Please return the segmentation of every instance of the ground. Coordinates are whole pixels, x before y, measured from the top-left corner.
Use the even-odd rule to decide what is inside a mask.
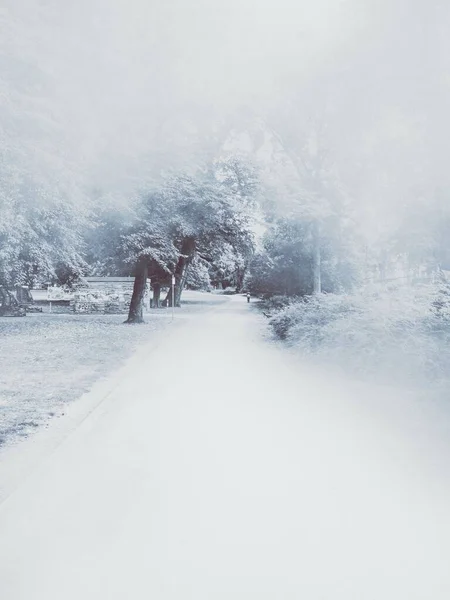
[[[67,415],[20,445],[4,453],[0,466],[1,495],[0,514],[0,596],[9,600],[141,599],[176,600],[447,600],[450,596],[450,541],[449,444],[441,416],[394,390],[368,388],[300,362],[266,337],[263,319],[238,295],[191,315],[155,343],[148,342],[101,394],[98,388],[68,407]]]
[[[149,341],[154,344],[171,325],[171,310],[152,311],[146,314],[146,324],[142,326],[123,326],[126,315],[76,315],[65,311],[61,313],[28,314],[26,318],[0,318],[0,446],[17,441],[31,434],[40,426],[46,425],[49,419],[61,416],[66,410],[69,403],[89,390],[95,381],[112,372],[142,344]],[[202,296],[194,292],[187,292],[181,315],[185,317],[200,310]],[[220,298],[212,297],[211,301],[220,302]]]

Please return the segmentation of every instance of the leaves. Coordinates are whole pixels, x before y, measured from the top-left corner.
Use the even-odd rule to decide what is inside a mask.
[[[163,280],[174,271],[179,258],[187,252],[192,253],[192,258],[198,257],[191,268],[199,270],[199,265],[209,264],[210,275],[228,277],[242,265],[246,256],[253,251],[254,242],[252,228],[254,216],[253,209],[257,187],[255,171],[240,160],[208,164],[194,174],[172,173],[160,184],[155,184],[136,201],[126,224],[122,219],[106,218],[99,230],[102,241],[97,252],[98,259],[104,262],[105,270],[109,264],[111,256],[115,256],[117,266],[133,265],[140,257],[146,257],[149,265],[149,276]],[[203,273],[201,280],[206,281]]]
[[[263,237],[263,249],[255,256],[250,265],[250,272],[247,278],[247,285],[254,293],[269,294],[285,294],[289,296],[300,296],[313,293],[313,269],[314,237],[313,224],[309,219],[303,220],[296,218],[280,218],[275,221]],[[321,241],[322,273],[323,289],[328,292],[351,288],[358,273],[358,262],[349,248],[349,237],[343,240],[339,234],[342,226],[338,221],[335,227],[322,232]]]

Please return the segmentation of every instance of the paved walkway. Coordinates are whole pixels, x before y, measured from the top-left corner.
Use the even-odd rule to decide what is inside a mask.
[[[261,321],[239,296],[175,328],[156,351],[130,369],[126,381],[110,394],[0,507],[0,597],[4,600],[448,600],[450,596],[450,497],[445,478],[445,462],[439,463],[432,439],[422,435],[417,446],[409,431],[387,425],[380,414],[370,412],[370,399],[357,397],[362,388],[334,380],[324,372],[303,369],[284,352],[262,339]]]

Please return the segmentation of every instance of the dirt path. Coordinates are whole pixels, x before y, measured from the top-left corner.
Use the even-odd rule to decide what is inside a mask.
[[[306,371],[279,349],[262,340],[260,320],[239,296],[173,330],[155,352],[129,370],[128,378],[112,392],[0,507],[0,598],[7,600],[150,600],[447,600],[450,596],[450,498],[443,455],[447,448],[431,438],[431,429],[413,436],[419,413],[411,413],[408,427],[390,426],[370,408],[372,400],[360,397],[363,387],[327,378],[326,372]]]

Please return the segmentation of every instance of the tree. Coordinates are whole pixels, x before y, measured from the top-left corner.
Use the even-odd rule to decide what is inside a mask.
[[[86,267],[83,255],[83,231],[86,226],[85,215],[81,214],[66,201],[53,198],[46,202],[40,199],[36,191],[26,187],[0,199],[0,284],[9,287],[19,284],[32,286],[38,281],[56,277],[58,269],[65,269],[72,273],[81,274]]]
[[[178,176],[169,183],[169,192],[176,206],[176,216],[174,220],[175,244],[179,250],[179,256],[175,269],[175,306],[179,306],[182,292],[186,283],[188,270],[196,255],[212,265],[217,264],[218,258],[228,252],[234,252],[236,257],[246,255],[253,250],[253,235],[251,229],[252,215],[250,209],[253,201],[252,194],[252,186],[244,169],[239,167],[238,161],[234,160],[230,168],[230,162],[218,162],[210,165],[195,177]],[[168,295],[168,301],[171,302],[171,289]]]
[[[344,289],[350,289],[356,278],[357,270],[352,252],[348,249],[348,235],[344,243],[339,237],[322,235],[318,239],[313,229],[314,223],[293,218],[279,218],[271,226],[263,237],[262,250],[256,254],[251,263],[249,273],[246,279],[246,285],[252,293],[259,295],[270,295],[302,296],[314,294],[316,283],[317,240],[320,240],[319,254],[322,260],[322,267],[320,272],[322,288],[324,292],[334,292]]]
[[[104,264],[108,262],[107,257],[114,253],[118,265],[130,265],[135,276],[135,284],[127,323],[142,322],[142,306],[147,276],[151,278],[154,290],[154,306],[158,305],[161,286],[169,284],[173,273],[175,277],[175,306],[180,306],[181,294],[187,283],[191,264],[209,264],[212,271],[223,255],[234,255],[236,267],[241,259],[253,250],[253,235],[251,229],[252,184],[246,171],[236,160],[232,165],[220,163],[210,164],[193,175],[184,173],[172,175],[136,200],[127,222],[116,220],[104,225],[104,243],[100,245]],[[172,303],[171,288],[165,301]]]
[[[132,324],[144,322],[143,313],[143,305],[148,274],[148,262],[146,256],[144,255],[138,259],[135,270],[135,275],[132,298],[131,299],[128,317],[126,323]]]
[[[0,284],[7,286],[18,284],[33,285],[36,281],[56,277],[56,269],[61,267],[75,273],[81,273],[86,266],[83,259],[83,235],[89,213],[81,168],[69,147],[59,105],[55,95],[58,85],[51,68],[39,53],[39,38],[45,39],[48,31],[47,9],[34,2],[18,3],[6,0],[6,9],[0,12],[0,60],[2,64],[0,106]]]
[[[255,223],[263,195],[259,169],[247,158],[231,155],[219,163],[219,176],[235,195],[244,209],[248,211],[249,220]],[[220,261],[215,261],[215,265],[222,263],[222,269],[223,279],[235,286],[236,292],[240,292],[243,288],[245,276],[254,251],[254,244],[241,244],[239,249],[229,247],[231,251],[223,252]]]
[[[173,242],[173,226],[172,222],[174,207],[171,197],[165,193],[165,189],[156,187],[136,202],[134,221],[125,229],[121,226],[118,243],[119,255],[122,262],[132,265],[135,278],[134,286],[127,323],[143,322],[143,303],[147,278],[152,278],[154,285],[154,303],[158,306],[161,285],[164,281],[169,279],[178,258],[177,249]]]
[[[434,273],[438,273],[441,269],[450,270],[450,249],[448,241],[450,234],[450,213],[449,190],[444,188],[430,189],[414,197],[405,208],[398,226],[390,236],[388,244],[392,261],[404,257],[406,265],[407,275],[409,279],[422,273],[429,277]]]
[[[235,287],[237,293],[241,291],[245,274],[247,268],[248,260],[252,253],[245,255],[237,251],[230,245],[225,244],[216,252],[209,267],[210,278],[212,283],[215,287],[220,287],[224,289],[228,287]]]
[[[210,275],[210,264],[206,261],[202,259],[197,255],[192,262],[188,271],[186,286],[190,289],[210,291],[212,283]]]
[[[297,296],[311,294],[313,290],[313,241],[309,225],[297,221],[284,218],[276,221],[264,236],[263,241],[263,251],[256,255],[250,266],[250,274],[247,280],[247,286],[252,293],[268,295],[281,294],[289,296]]]
[[[320,293],[322,286],[323,257],[321,256],[322,238],[329,239],[333,234],[333,228],[348,229],[346,224],[350,211],[350,198],[341,179],[336,161],[330,148],[327,123],[327,114],[325,109],[303,110],[301,99],[297,97],[290,102],[287,98],[284,110],[273,112],[268,112],[264,118],[253,117],[253,122],[248,122],[244,131],[253,146],[253,153],[259,155],[260,169],[266,189],[264,196],[264,209],[268,221],[282,217],[301,222],[307,225],[314,240],[313,249],[314,286],[313,293]]]
[[[273,133],[280,148],[286,155],[291,165],[294,188],[286,195],[285,200],[290,215],[300,220],[310,223],[313,239],[313,293],[317,294],[322,292],[322,272],[321,237],[338,225],[340,219],[344,217],[349,199],[340,179],[336,167],[326,146],[325,137],[325,126],[322,120],[315,118],[307,129],[302,131],[297,137],[287,130],[281,135],[274,128]]]

